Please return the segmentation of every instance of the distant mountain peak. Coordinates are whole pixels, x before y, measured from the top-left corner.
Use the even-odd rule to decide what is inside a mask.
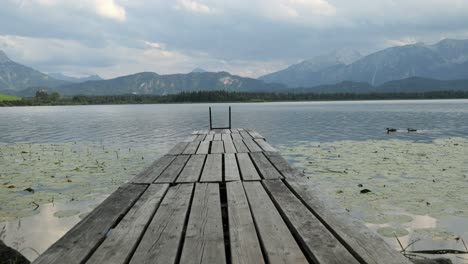
[[[11,61],[5,53],[1,50],[0,51],[0,63],[10,62]]]
[[[79,77],[74,77],[68,76],[62,73],[48,73],[48,75],[55,79],[60,80],[77,83],[81,82],[90,81],[102,80],[102,78],[96,74],[91,75],[87,76]]]
[[[194,69],[190,72],[195,73],[202,73],[207,72],[207,71],[201,68],[198,67]]]

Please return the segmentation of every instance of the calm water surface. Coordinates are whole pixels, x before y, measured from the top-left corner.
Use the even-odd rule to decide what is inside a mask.
[[[232,104],[233,127],[245,127],[254,128],[266,137],[272,144],[293,144],[300,141],[325,141],[383,139],[394,138],[427,141],[440,137],[448,137],[453,136],[464,137],[468,136],[468,100],[436,100],[432,101],[390,101],[368,102],[321,102]],[[0,108],[0,142],[6,143],[25,142],[49,143],[78,142],[95,142],[125,146],[143,146],[154,144],[166,148],[185,137],[193,130],[206,129],[208,125],[208,104],[176,104],[172,105],[121,105],[99,106],[63,106]],[[227,104],[213,104],[214,124],[221,127],[227,123]],[[419,129],[419,133],[398,133],[387,135],[384,129],[388,127],[405,129],[409,127]]]

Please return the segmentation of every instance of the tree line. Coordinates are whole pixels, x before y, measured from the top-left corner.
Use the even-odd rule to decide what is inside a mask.
[[[162,95],[136,95],[132,94],[128,95],[90,96],[79,95],[70,97],[64,97],[55,92],[50,94],[42,90],[36,91],[36,96],[31,98],[24,98],[14,101],[6,101],[0,102],[0,106],[28,106],[51,105],[89,105],[112,104],[152,104],[175,103],[193,103],[216,102],[269,102],[292,101],[333,101],[356,100],[399,100],[422,99],[468,99],[468,91],[439,91],[416,93],[366,93],[362,94],[352,93],[262,93],[215,91],[207,91],[183,92],[178,94]]]

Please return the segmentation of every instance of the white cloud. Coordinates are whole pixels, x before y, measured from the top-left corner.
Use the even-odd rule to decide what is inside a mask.
[[[163,49],[163,47],[164,45],[160,43],[147,41],[144,41],[144,44],[151,48],[158,49]]]
[[[214,9],[209,7],[208,5],[196,1],[190,0],[179,0],[177,5],[174,7],[177,9],[182,9],[191,12],[196,13],[207,14],[214,13]]]
[[[116,3],[115,0],[93,0],[96,13],[104,17],[117,20],[120,21],[125,21],[126,19],[126,12],[124,8]]]
[[[391,39],[386,41],[386,46],[392,47],[393,46],[403,46],[412,44],[416,44],[418,41],[413,37],[404,37],[406,38],[398,39]]]
[[[126,20],[126,11],[124,7],[118,4],[117,4],[115,0],[55,0],[31,0],[29,1],[21,1],[21,7],[24,7],[28,2],[32,4],[36,3],[42,6],[51,8],[70,9],[90,11],[98,15],[98,16],[122,22]]]

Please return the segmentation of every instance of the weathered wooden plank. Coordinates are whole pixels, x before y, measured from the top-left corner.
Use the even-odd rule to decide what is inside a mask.
[[[230,129],[231,133],[239,133],[237,129],[238,128],[232,128]]]
[[[188,136],[187,138],[185,138],[183,142],[193,142],[197,137],[197,135],[192,135]]]
[[[327,228],[322,224],[320,220],[316,218],[312,212],[308,210],[296,196],[279,180],[262,181],[273,200],[276,202],[278,210],[284,215],[286,220],[297,235],[298,239],[308,255],[319,263],[323,263],[338,264],[342,263],[357,264],[359,263],[353,256]]]
[[[265,152],[266,157],[267,157],[271,162],[285,178],[289,178],[302,177],[303,175],[298,171],[290,166],[288,162],[277,152]]]
[[[253,217],[257,227],[257,231],[260,235],[259,236],[269,263],[309,263],[299,247],[290,231],[260,182],[244,182],[244,186],[252,212]]]
[[[246,129],[248,132],[252,137],[252,138],[257,139],[264,139],[264,137],[256,131],[251,129]]]
[[[209,130],[199,130],[198,133],[200,135],[205,135],[209,133]]]
[[[172,156],[166,155],[155,161],[151,166],[147,168],[141,173],[134,177],[131,181],[131,182],[136,183],[144,183],[149,184],[153,182],[171,163],[175,158],[175,156]]]
[[[231,136],[233,140],[242,140],[242,136],[238,133],[232,133]]]
[[[162,263],[175,263],[176,259],[180,252],[179,247],[182,239],[184,224],[187,216],[193,189],[193,184],[180,184],[169,188],[169,189],[146,231],[130,262],[131,264]]]
[[[222,180],[222,155],[220,154],[208,154],[207,157],[200,180],[202,182],[221,182]]]
[[[176,157],[176,158],[166,169],[155,181],[155,183],[173,183],[176,179],[179,174],[184,167],[186,163],[190,156],[188,155],[181,155]]]
[[[203,140],[208,141],[213,141],[214,137],[214,134],[209,134],[205,136],[207,137]]]
[[[252,136],[246,131],[241,131],[239,132],[243,139],[252,139]]]
[[[207,134],[199,134],[195,140],[193,141],[203,141],[205,139],[206,135]]]
[[[233,140],[233,142],[235,146],[238,153],[244,153],[249,152],[249,150],[246,146],[242,140]]]
[[[240,132],[246,130],[243,128],[238,128],[236,129]]]
[[[283,178],[283,177],[277,170],[264,155],[262,152],[257,152],[255,153],[250,153],[250,155],[253,161],[260,172],[261,175],[263,179],[278,179]]]
[[[263,149],[263,151],[275,152],[278,151],[263,139],[256,138],[256,139],[253,140]]]
[[[219,185],[214,183],[208,184],[199,182],[196,186],[191,209],[183,248],[180,263],[205,263],[209,264],[214,263],[226,263],[226,259],[224,246],[224,242]]]
[[[142,236],[145,229],[155,212],[166,192],[169,186],[168,184],[154,184],[149,187],[115,228],[110,233],[103,242],[86,263],[89,264],[112,264],[127,263],[137,244]]]
[[[198,149],[196,153],[197,154],[207,154],[209,153],[210,141],[201,141]]]
[[[260,152],[263,150],[251,139],[245,139],[243,140],[245,145],[246,145],[250,152]]]
[[[215,134],[213,140],[222,140],[222,138],[221,134]]]
[[[225,177],[225,181],[235,181],[240,180],[240,175],[239,171],[235,154],[231,153],[226,153],[224,156],[224,161],[225,167],[224,171]]]
[[[214,130],[210,130],[208,134],[215,134],[216,132]]]
[[[112,194],[102,203],[80,222],[76,225],[34,261],[34,263],[39,264],[68,263],[66,264],[82,263],[95,249],[99,242],[103,240],[107,233],[115,224],[121,216],[125,214],[128,210],[146,189],[147,185],[124,184]]]
[[[230,140],[232,140],[231,135],[232,134],[222,134],[221,136],[223,141]]]
[[[224,153],[224,145],[223,141],[212,141],[211,148],[210,154],[211,153],[215,154]]]
[[[242,178],[242,180],[246,181],[259,180],[261,179],[257,171],[248,154],[246,153],[237,153],[237,158]]]
[[[178,155],[182,154],[185,149],[189,143],[187,142],[181,142],[177,144],[166,154],[169,155]]]
[[[188,155],[195,154],[197,150],[200,143],[199,141],[195,141],[197,142],[192,142],[188,144],[188,145],[185,149],[182,154]]]
[[[230,182],[226,183],[228,205],[229,227],[230,240],[231,258],[231,263],[236,264],[265,263],[264,261],[260,245],[248,202],[244,190],[243,185],[241,181],[234,182]]]
[[[326,204],[318,198],[316,191],[310,185],[310,181],[298,178],[296,179],[286,179],[286,182],[297,195],[307,204],[308,208],[318,215],[328,228],[333,230],[338,237],[347,244],[347,248],[355,252],[354,256],[359,256],[362,262],[375,264],[379,263],[398,264],[410,264],[411,262],[398,252],[391,247],[362,223],[358,220],[352,217],[344,210],[335,208],[331,208],[330,204]]]
[[[201,171],[202,171],[206,155],[192,155],[186,164],[176,181],[178,183],[180,183],[197,182],[200,177]]]
[[[225,153],[237,153],[237,151],[232,140],[226,140],[222,141],[224,142]]]
[[[223,129],[223,134],[231,134],[231,133],[230,129]]]
[[[196,130],[192,132],[192,135],[197,135],[198,134],[198,130]]]

